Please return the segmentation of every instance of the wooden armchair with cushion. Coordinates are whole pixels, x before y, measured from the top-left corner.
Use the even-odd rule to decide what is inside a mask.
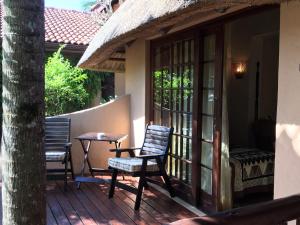
[[[119,171],[122,171],[130,174],[134,177],[140,177],[138,187],[137,189],[127,185],[118,182],[118,187],[119,187],[132,193],[136,194],[135,210],[139,210],[143,188],[147,185],[147,177],[156,176],[162,176],[168,190],[171,196],[174,197],[174,193],[168,176],[165,169],[165,165],[167,160],[168,152],[169,148],[170,148],[173,131],[173,128],[155,125],[147,125],[146,129],[145,134],[144,142],[141,148],[121,149],[113,149],[110,151],[116,152],[118,157],[124,152],[128,152],[131,157],[121,158],[109,158],[108,163],[109,167],[113,169],[112,178],[109,194],[109,198],[112,198],[114,194],[114,188],[115,190],[117,176]],[[140,155],[135,155],[134,150],[140,150]]]
[[[74,179],[73,167],[71,154],[70,131],[71,120],[68,118],[56,117],[50,117],[45,119],[45,146],[46,162],[60,162],[64,164],[64,168],[54,169],[47,169],[47,175],[52,174],[63,173],[64,177],[65,187],[65,191],[67,186],[67,178],[68,172],[71,172],[72,179]],[[69,166],[69,162],[70,164],[70,169]]]

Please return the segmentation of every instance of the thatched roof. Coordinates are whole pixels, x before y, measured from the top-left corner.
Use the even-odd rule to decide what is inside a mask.
[[[178,23],[185,21],[192,16],[206,14],[209,12],[216,13],[217,10],[239,6],[249,7],[267,4],[277,4],[281,2],[280,0],[195,0],[127,0],[121,6],[98,32],[90,43],[89,46],[79,62],[79,67],[97,70],[113,70],[117,72],[125,72],[125,62],[124,46],[133,41],[139,38],[147,38],[156,35]]]

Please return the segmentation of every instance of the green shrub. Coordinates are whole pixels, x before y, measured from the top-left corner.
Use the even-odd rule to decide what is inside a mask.
[[[47,62],[45,68],[45,95],[46,115],[56,115],[75,111],[83,109],[87,107],[91,100],[93,96],[87,91],[86,87],[89,82],[87,73],[83,70],[77,67],[72,66],[69,60],[65,59],[61,53],[63,46],[60,49],[47,59]]]

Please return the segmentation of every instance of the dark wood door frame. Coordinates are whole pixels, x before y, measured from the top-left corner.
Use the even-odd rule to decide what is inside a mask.
[[[194,42],[194,56],[195,60],[194,71],[193,101],[192,124],[192,131],[193,135],[192,142],[192,181],[190,189],[193,198],[185,199],[197,206],[203,207],[203,198],[211,202],[212,204],[204,206],[204,209],[210,211],[218,211],[220,208],[221,174],[221,140],[222,118],[222,98],[223,76],[223,63],[224,41],[224,25],[229,22],[236,19],[254,14],[274,8],[279,8],[278,5],[273,5],[269,6],[256,7],[251,9],[247,9],[224,16],[211,21],[206,22],[176,33],[167,35],[161,38],[150,41],[148,49],[146,53],[151,55],[148,59],[148,65],[153,65],[153,46],[180,39],[193,36]],[[202,35],[213,32],[217,35],[216,48],[216,75],[219,79],[216,84],[215,98],[216,98],[215,110],[214,114],[216,115],[214,134],[214,149],[218,149],[218,151],[214,151],[213,158],[213,165],[214,169],[213,176],[213,193],[211,198],[201,191],[200,183],[201,179],[200,167],[201,153],[202,121],[199,115],[202,109],[202,95],[200,87],[202,87],[201,69],[200,60],[201,57],[200,50],[203,49],[201,38]],[[153,112],[153,83],[150,66],[147,68],[146,85],[146,90],[149,95],[146,94],[146,104],[147,109],[146,114],[147,122],[152,121],[154,117]]]
[[[193,190],[197,193],[195,201],[197,205],[208,211],[218,211],[220,208],[220,198],[221,176],[221,140],[222,118],[222,95],[223,73],[223,60],[224,38],[224,25],[217,25],[215,26],[206,27],[198,30],[198,35],[197,39],[199,42],[199,48],[195,51],[199,52],[198,63],[196,63],[197,67],[197,80],[198,84],[196,84],[194,93],[197,93],[198,99],[194,103],[198,110],[194,112],[195,116],[194,117],[197,122],[195,129],[196,134],[194,142],[193,151],[195,155],[195,162],[193,171],[198,171],[198,174],[195,174],[195,178],[198,186],[193,185]],[[216,35],[215,48],[216,53],[215,60],[215,70],[214,105],[214,117],[213,140],[213,156],[212,189],[212,195],[210,196],[202,190],[199,184],[199,180],[201,183],[201,165],[198,163],[201,162],[201,157],[202,123],[201,115],[202,109],[202,96],[203,78],[202,57],[201,52],[204,48],[203,43],[203,37],[212,34]]]

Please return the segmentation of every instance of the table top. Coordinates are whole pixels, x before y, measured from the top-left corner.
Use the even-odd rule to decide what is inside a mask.
[[[116,142],[121,142],[126,139],[128,135],[124,134],[118,134],[106,133],[88,132],[89,133],[85,133],[75,138],[75,139],[82,140],[99,141]]]

